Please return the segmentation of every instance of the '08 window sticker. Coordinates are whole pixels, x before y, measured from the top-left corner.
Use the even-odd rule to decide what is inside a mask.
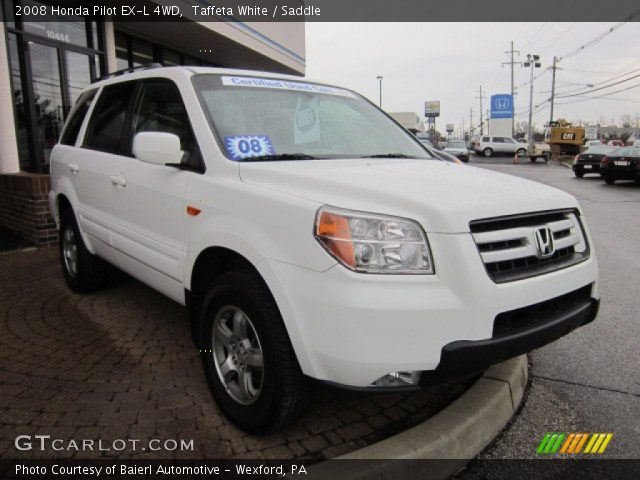
[[[268,135],[239,135],[235,136],[229,136],[225,137],[224,142],[225,148],[232,160],[239,161],[247,158],[268,155],[275,155],[275,149]]]

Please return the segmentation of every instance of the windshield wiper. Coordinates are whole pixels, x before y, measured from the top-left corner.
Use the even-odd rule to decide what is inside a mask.
[[[419,157],[417,157],[412,155],[408,155],[401,153],[385,153],[383,154],[376,154],[363,156],[360,158],[398,158],[415,159]]]
[[[275,161],[282,160],[306,160],[317,159],[318,157],[302,153],[285,153],[281,154],[276,154],[255,156],[247,157],[241,160],[244,162]]]

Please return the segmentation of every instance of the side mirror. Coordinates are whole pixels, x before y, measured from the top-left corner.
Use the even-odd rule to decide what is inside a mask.
[[[156,165],[179,164],[181,161],[183,153],[180,147],[180,140],[178,136],[174,134],[161,132],[140,132],[135,135],[133,143],[133,154],[140,161]]]

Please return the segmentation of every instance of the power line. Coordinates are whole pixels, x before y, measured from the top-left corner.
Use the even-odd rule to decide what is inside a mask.
[[[611,84],[596,88],[589,90],[582,91],[582,92],[558,96],[558,98],[566,98],[579,96],[601,90],[606,89],[619,84],[627,82],[636,78],[640,77],[640,74],[638,74],[623,80],[615,82]]]
[[[609,35],[617,30],[629,22],[620,22],[599,35],[595,38],[588,42],[578,47],[572,51],[562,56],[558,57],[560,61],[569,58],[578,54],[598,43]],[[632,19],[640,13],[640,10],[639,10],[629,15],[628,20]]]

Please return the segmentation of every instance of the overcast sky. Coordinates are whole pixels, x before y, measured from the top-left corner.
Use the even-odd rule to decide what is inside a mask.
[[[387,111],[412,111],[423,117],[425,100],[441,100],[441,116],[437,121],[437,128],[443,130],[444,123],[455,123],[458,130],[464,116],[468,129],[469,111],[472,106],[476,116],[479,109],[478,90],[481,84],[486,95],[483,110],[487,111],[489,95],[510,92],[510,68],[501,64],[507,60],[511,40],[521,55],[515,59],[521,62],[528,52],[542,56],[542,67],[535,72],[544,74],[534,84],[534,105],[544,102],[551,85],[551,73],[544,70],[550,66],[554,55],[562,58],[618,24],[610,23],[335,23],[309,22],[306,26],[306,46],[307,76],[312,79],[349,87],[378,103],[378,74],[383,76],[383,108]],[[592,84],[596,88],[640,74],[640,23],[627,23],[595,44],[560,62],[556,77],[558,94],[573,94],[589,89],[585,84]],[[554,117],[596,122],[602,117],[619,122],[622,115],[629,114],[635,119],[640,112],[640,77],[589,95],[599,95],[630,87],[638,87],[606,98],[586,101],[578,96],[557,101]],[[517,89],[516,120],[527,119],[529,101],[528,84]],[[515,85],[519,86],[528,81],[530,71],[516,64],[515,69]],[[534,123],[541,126],[549,117],[548,101],[544,108],[534,116]],[[635,70],[633,75],[619,76]]]

